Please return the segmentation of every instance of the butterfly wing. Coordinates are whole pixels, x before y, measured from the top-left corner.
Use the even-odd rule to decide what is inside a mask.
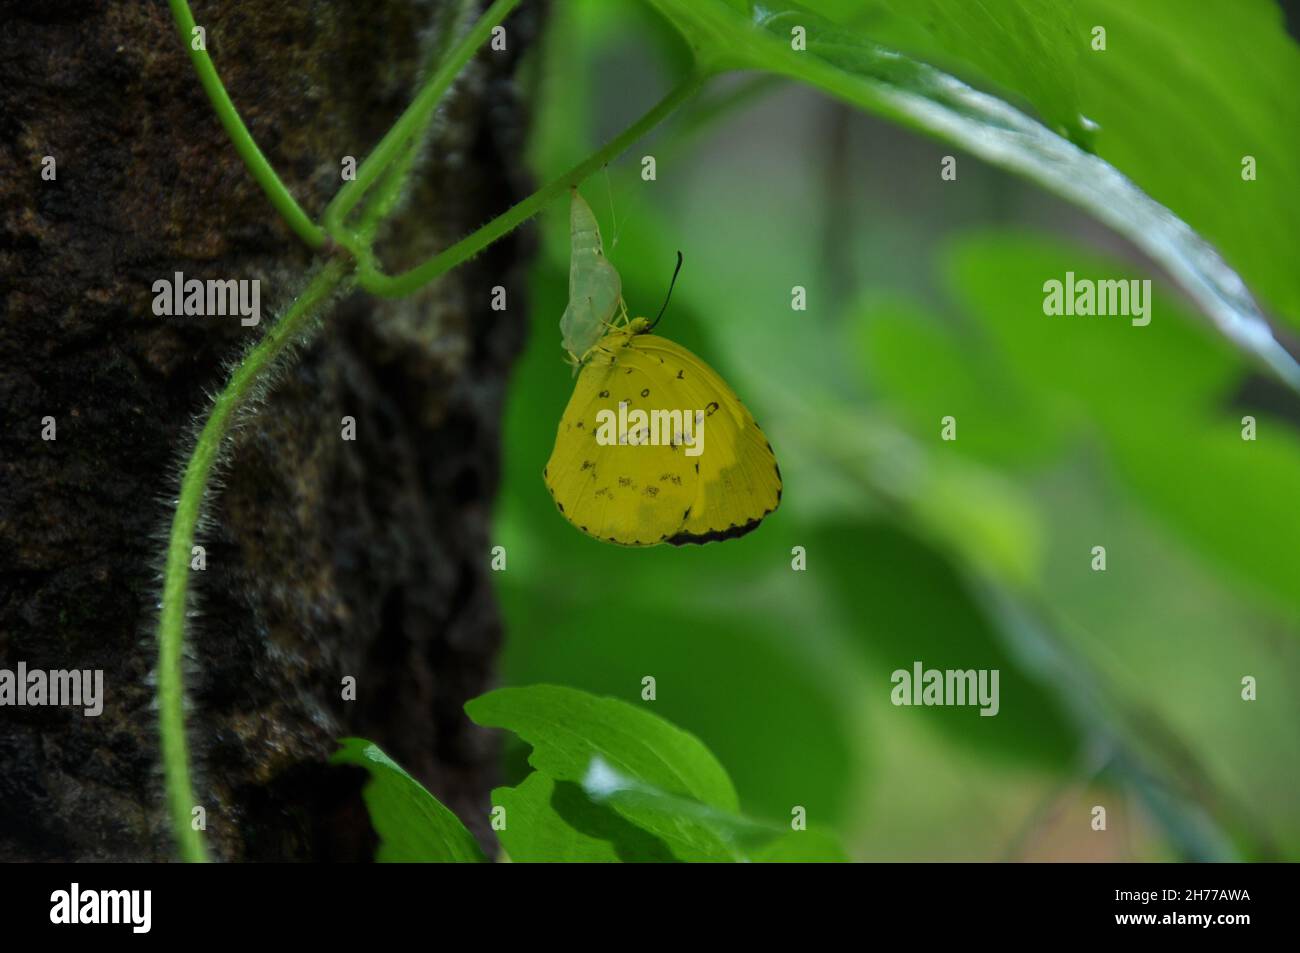
[[[697,494],[682,528],[666,541],[674,544],[699,543],[738,537],[749,532],[778,507],[783,490],[779,467],[769,442],[751,414],[719,374],[689,350],[665,338],[645,333],[632,338],[630,346],[652,366],[657,364],[671,389],[674,403],[705,410],[703,451],[691,462],[699,464]]]
[[[703,543],[745,535],[779,505],[782,480],[770,445],[745,407],[717,373],[684,348],[664,338],[619,329],[602,338],[591,361],[583,368],[558,429],[555,447],[543,475],[560,512],[580,530],[602,540],[628,545]],[[622,403],[630,420],[635,410],[704,414],[703,444],[697,456],[683,439],[695,432],[688,424],[682,433],[663,425],[658,443],[602,443],[601,420],[618,415]]]
[[[620,403],[626,404],[626,414],[662,405],[656,396],[665,381],[627,345],[632,335],[617,330],[603,337],[593,358],[581,369],[573,394],[558,426],[555,446],[543,476],[560,512],[581,531],[604,541],[633,546],[657,545],[680,532],[695,497],[699,476],[680,444],[618,443],[616,429],[608,426],[610,415],[618,419]]]

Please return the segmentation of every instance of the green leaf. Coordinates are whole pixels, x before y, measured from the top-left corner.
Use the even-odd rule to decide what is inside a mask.
[[[958,145],[990,163],[1020,174],[1082,207],[1133,242],[1170,273],[1231,343],[1260,361],[1296,390],[1300,390],[1300,366],[1276,340],[1240,276],[1227,265],[1212,246],[1174,213],[1151,198],[1105,159],[1083,150],[1000,99],[977,90],[925,64],[878,45],[849,28],[826,20],[792,2],[782,2],[780,11],[753,0],[649,0],[686,36],[704,70],[759,69],[798,79],[858,107],[904,123]],[[791,31],[797,26],[807,30],[807,50],[798,52],[791,47]],[[1181,123],[1164,141],[1178,141],[1187,123]],[[1298,75],[1290,58],[1283,63],[1287,75]]]
[[[492,804],[505,809],[506,826],[497,833],[508,857],[515,862],[670,862],[676,859],[663,842],[625,819],[610,807],[594,803],[578,784],[555,780],[539,771],[534,771],[515,787],[496,788],[492,793]]]
[[[770,850],[776,860],[817,852],[829,842],[823,834],[812,835],[806,848],[780,844],[789,832],[784,828],[748,819],[738,813],[736,794],[724,770],[697,738],[628,703],[554,685],[499,689],[466,704],[466,710],[478,724],[509,729],[533,746],[530,762],[537,771],[512,792],[497,790],[493,801],[507,807],[507,825],[502,837],[513,860],[678,860],[698,862],[759,860]],[[825,860],[843,856],[823,850]],[[583,791],[586,802],[572,795]]]
[[[928,61],[961,61],[988,79],[1029,99],[1053,125],[1070,104],[1097,128],[1089,135],[1097,153],[1212,242],[1270,305],[1300,325],[1300,273],[1275,249],[1289,245],[1294,222],[1300,219],[1300,192],[1295,187],[1295,155],[1300,144],[1300,100],[1288,92],[1300,82],[1300,50],[1286,32],[1281,8],[1271,0],[1243,0],[1231,3],[1188,3],[1183,0],[1083,0],[1068,4],[1055,0],[1018,0],[993,4],[952,0],[888,0],[888,8],[900,18],[923,29],[929,41],[920,43],[887,23],[888,40]],[[1250,183],[1241,179],[1242,159],[1248,154],[1256,159],[1258,178]],[[1106,50],[1093,50],[1092,29],[1106,28]]]
[[[529,763],[555,779],[581,783],[593,758],[598,756],[619,772],[674,794],[684,795],[729,812],[738,809],[737,795],[725,770],[697,738],[650,713],[618,699],[597,696],[553,684],[499,689],[468,702],[465,707],[472,720],[481,725],[508,729],[535,747]]]
[[[1300,148],[1300,99],[1292,93],[1300,84],[1300,49],[1285,31],[1282,8],[1271,0],[1240,0],[1230,3],[1188,3],[1181,0],[1084,0],[1078,5],[1082,19],[1108,27],[1108,51],[1084,55],[1087,68],[1079,75],[1084,111],[1099,124],[1097,151],[1155,199],[1173,209],[1219,249],[1258,294],[1295,328],[1300,326],[1300,269],[1277,249],[1292,247],[1300,209],[1296,156]],[[1249,154],[1257,160],[1257,180],[1242,181],[1242,158]]]
[[[486,860],[474,837],[453,814],[375,744],[361,738],[345,738],[340,741],[342,747],[330,759],[330,764],[359,766],[371,773],[362,793],[374,828],[381,840],[375,858],[377,862],[482,862]]]
[[[736,792],[724,769],[698,739],[651,714],[619,700],[552,685],[500,689],[466,703],[466,712],[479,725],[509,729],[534,747],[528,763],[552,779],[581,785],[596,758],[619,774],[723,811],[734,812],[738,806]],[[626,819],[670,844],[677,859],[688,861],[730,860],[728,845],[695,819],[615,805],[615,809]]]
[[[593,759],[581,786],[595,804],[611,804],[624,815],[640,818],[642,823],[653,821],[656,828],[662,830],[699,828],[706,831],[726,848],[727,855],[700,859],[774,862],[807,861],[841,862],[847,859],[837,840],[826,832],[815,829],[799,830],[758,821],[666,793],[649,785],[624,776],[598,757]],[[684,845],[689,849],[696,845],[692,839]]]
[[[1080,52],[1088,49],[1089,36],[1078,21],[1075,5],[1064,0],[1018,0],[996,3],[973,3],[968,0],[886,0],[886,7],[897,17],[913,20],[929,34],[938,48],[957,60],[970,64],[978,73],[1005,89],[1017,92],[1032,102],[1047,123],[1081,146],[1091,141],[1091,132],[1080,115],[1078,79]]]

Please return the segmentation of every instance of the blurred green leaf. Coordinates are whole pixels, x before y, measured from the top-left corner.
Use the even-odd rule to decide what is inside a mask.
[[[363,790],[363,796],[374,828],[380,840],[375,860],[379,862],[482,862],[486,859],[473,836],[453,814],[375,744],[360,738],[345,738],[340,741],[342,747],[330,759],[330,764],[358,766],[367,770],[371,776]]]
[[[1224,404],[1247,370],[1238,358],[1219,349],[1174,300],[1153,286],[1150,325],[1134,328],[1126,318],[1049,317],[1043,314],[1043,283],[1073,270],[1081,277],[1127,278],[1133,268],[1042,237],[994,235],[968,238],[953,249],[949,266],[950,281],[970,312],[988,330],[1003,356],[1005,370],[1053,406],[1062,420],[1072,420],[1100,438],[1122,475],[1152,510],[1197,547],[1209,561],[1232,569],[1241,585],[1271,592],[1276,603],[1300,613],[1300,589],[1296,585],[1295,543],[1300,539],[1300,510],[1290,501],[1300,480],[1300,434],[1271,414],[1267,404],[1256,409],[1241,401],[1231,414]],[[1253,441],[1242,440],[1242,415],[1256,415],[1263,435]]]
[[[920,718],[981,751],[995,753],[1007,762],[1034,762],[1062,768],[1070,766],[1079,748],[1080,731],[1068,719],[1054,696],[1053,687],[1036,679],[998,637],[995,623],[969,593],[962,579],[939,554],[899,529],[885,524],[842,524],[808,534],[808,548],[818,561],[818,573],[827,577],[844,611],[854,618],[859,650],[871,659],[878,679],[876,691],[887,694],[890,672],[901,669],[910,672],[915,660],[932,669],[982,669],[1000,671],[1001,708],[996,717],[980,717],[974,707],[893,708],[889,718]]]
[[[1059,433],[1038,404],[1036,393],[999,374],[996,351],[991,352],[987,341],[967,329],[943,324],[925,309],[908,300],[875,298],[860,305],[853,322],[855,355],[863,368],[872,396],[906,421],[913,436],[938,435],[942,418],[959,413],[958,438],[950,448],[991,465],[1020,469],[1050,457],[1060,444]]]

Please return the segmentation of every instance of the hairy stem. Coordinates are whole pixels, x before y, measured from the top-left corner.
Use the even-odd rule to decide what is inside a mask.
[[[168,542],[158,634],[158,704],[166,798],[180,855],[185,861],[204,861],[208,857],[202,834],[191,825],[191,811],[195,805],[185,729],[182,658],[187,597],[193,541],[210,475],[233,416],[261,376],[301,330],[315,311],[347,276],[347,266],[333,262],[321,270],[280,319],[270,327],[260,342],[247,353],[214,403],[185,468]]]
[[[359,284],[368,291],[382,297],[394,298],[408,295],[475,255],[535,215],[554,199],[615,158],[637,140],[649,132],[696,92],[707,78],[707,74],[695,73],[674,88],[649,111],[610,142],[565,173],[463,239],[414,268],[395,276],[388,276],[376,270],[367,263],[359,270]]]

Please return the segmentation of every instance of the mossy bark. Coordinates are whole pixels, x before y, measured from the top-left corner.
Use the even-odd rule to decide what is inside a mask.
[[[167,859],[175,856],[164,814],[152,680],[161,555],[180,469],[211,393],[222,387],[230,364],[305,284],[312,257],[275,214],[227,141],[161,2],[0,3],[0,409],[0,668],[104,669],[106,704],[97,719],[66,708],[0,707],[0,860]],[[358,292],[331,302],[318,332],[276,374],[229,442],[200,537],[208,569],[195,573],[187,684],[196,787],[214,854],[223,860],[366,859],[373,847],[356,771],[325,766],[340,735],[372,738],[444,800],[486,843],[494,749],[460,707],[490,685],[501,626],[487,579],[490,511],[497,483],[503,386],[524,334],[522,271],[529,238],[521,231],[411,299],[379,303]],[[342,157],[362,158],[411,98],[430,47],[449,29],[456,2],[277,3],[198,0],[192,5],[218,69],[253,135],[309,214],[316,218],[339,185]],[[509,22],[507,52],[481,51],[452,92],[412,184],[410,200],[381,246],[393,271],[439,249],[511,204],[527,187],[520,171],[525,116],[514,73],[536,26],[531,3]],[[151,284],[178,271],[188,278],[261,279],[263,325],[247,329],[236,316],[155,317]],[[490,310],[492,286],[509,288],[509,311]],[[41,180],[42,156],[56,158],[57,179]],[[356,441],[342,440],[342,417],[356,418]],[[344,676],[356,677],[357,701],[342,699]],[[41,439],[45,416],[56,418],[57,440]]]

